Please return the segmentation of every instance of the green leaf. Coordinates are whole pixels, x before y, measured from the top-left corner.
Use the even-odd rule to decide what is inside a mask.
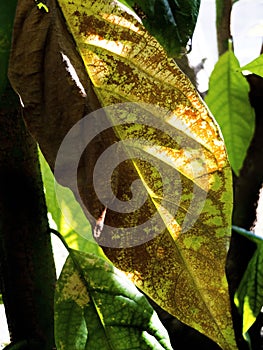
[[[70,350],[75,349],[110,350],[141,349],[172,350],[167,332],[160,322],[155,312],[146,299],[122,273],[104,260],[94,255],[72,250],[64,266],[57,284],[55,299],[55,336],[57,349]]]
[[[233,52],[229,50],[220,57],[211,75],[209,85],[209,90],[205,100],[216,119],[221,129],[226,145],[231,166],[236,175],[238,176],[255,130],[255,117],[254,110],[251,106],[249,100],[249,85],[245,78],[241,73],[238,61]]]
[[[250,71],[250,72],[262,77],[263,77],[263,54],[262,54],[254,60],[246,65],[242,67],[241,66],[241,71]]]
[[[263,238],[253,235],[253,233],[242,230],[243,229],[238,228],[237,232],[242,233],[240,234],[247,236],[251,240],[257,243],[257,248],[255,252],[248,265],[243,277],[237,290],[235,294],[234,300],[240,314],[243,318],[243,323],[242,330],[244,338],[250,341],[247,333],[250,328],[254,323],[256,319],[260,312],[263,305],[263,274],[262,270],[263,262]]]
[[[6,87],[7,81],[7,75],[9,56],[11,44],[12,34],[13,23],[14,19],[17,0],[11,0],[7,1],[1,1],[0,4],[0,102],[3,93]]]
[[[160,45],[145,29],[135,17],[110,1],[71,1],[59,0],[62,12],[80,53],[100,103],[104,106],[103,113],[114,127],[116,139],[130,144],[123,151],[129,161],[118,164],[118,199],[125,204],[131,196],[131,184],[137,179],[141,185],[137,198],[146,197],[145,205],[127,214],[105,208],[105,224],[97,241],[104,246],[104,252],[117,267],[126,272],[135,283],[160,306],[187,324],[211,338],[223,348],[236,349],[225,269],[226,256],[231,232],[232,192],[231,170],[227,158],[224,144],[216,123],[193,86],[173,61],[169,59]],[[62,159],[63,163],[60,180],[71,185],[63,175],[64,165],[72,166],[72,157],[76,157],[74,144],[66,136],[64,140],[68,148],[64,150],[62,145],[57,159]],[[79,193],[84,204],[92,202],[93,207],[102,208],[97,196],[91,197],[86,185]],[[82,131],[74,137],[78,139],[85,133],[83,126],[91,119],[100,126],[99,111],[89,114],[76,129]],[[101,187],[106,183],[113,184],[105,177],[109,171],[107,166],[100,179]],[[78,172],[78,179],[83,183],[88,182],[84,172]],[[89,155],[95,153],[92,147],[87,153],[85,164],[91,164]],[[121,156],[122,152],[117,150],[105,158],[111,161],[116,154]],[[140,223],[147,223],[146,227],[140,228]],[[164,170],[161,177],[158,169]],[[92,180],[87,185],[92,189]],[[145,237],[145,242],[141,242],[140,237]],[[93,218],[99,219],[93,211]],[[188,227],[189,220],[193,224]]]
[[[76,200],[71,190],[56,183],[54,176],[41,152],[39,150],[39,157],[41,166],[41,170],[45,193],[45,195],[48,211],[51,215],[56,225],[55,229],[57,229],[64,237],[67,243],[71,248],[89,252],[103,256],[104,255],[101,249],[94,240],[90,224],[83,212],[79,204]],[[58,198],[63,198],[64,199],[58,202]]]
[[[200,0],[148,0],[150,1],[140,0],[136,1],[132,0],[119,1],[129,5],[130,5],[141,19],[145,27],[159,42],[163,46],[170,57],[175,57],[183,53],[185,53],[187,44],[193,33],[197,19],[200,5]]]

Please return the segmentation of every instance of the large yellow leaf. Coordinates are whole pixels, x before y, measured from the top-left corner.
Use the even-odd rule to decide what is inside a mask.
[[[108,256],[118,267],[127,272],[131,279],[163,308],[184,322],[209,336],[224,349],[237,349],[233,332],[227,282],[225,274],[225,263],[231,229],[232,191],[231,174],[223,141],[215,121],[189,81],[172,60],[167,58],[165,52],[155,39],[148,34],[136,17],[129,13],[115,1],[102,0],[92,1],[72,1],[58,0],[100,102],[104,106],[112,106],[104,109],[120,141],[130,141],[124,145],[125,153],[131,160],[120,159],[117,191],[120,199],[127,200],[125,187],[130,180],[140,179],[148,195],[140,215],[137,211],[125,215],[106,209],[98,222],[101,229],[104,221],[106,227],[98,233],[98,241],[104,245],[104,250]],[[135,232],[134,227],[153,218],[150,228],[141,227],[141,235],[146,237],[142,243],[139,238],[127,237]],[[157,165],[158,171],[148,164],[148,157],[152,157]],[[160,175],[159,171],[165,171],[166,180]],[[139,153],[133,151],[133,142]],[[111,242],[106,241],[111,237]]]

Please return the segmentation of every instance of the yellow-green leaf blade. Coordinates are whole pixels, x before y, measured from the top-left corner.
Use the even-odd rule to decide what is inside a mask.
[[[247,150],[249,146],[254,133],[255,125],[255,118],[254,111],[250,104],[248,95],[249,91],[249,85],[245,78],[240,71],[239,62],[231,49],[220,57],[211,75],[209,85],[209,91],[206,97],[206,102],[214,115],[221,128],[228,152],[230,163],[236,175],[238,175],[246,155]]]
[[[263,54],[262,54],[254,60],[246,65],[242,67],[241,66],[241,71],[249,71],[253,73],[262,77],[263,77]]]
[[[124,12],[115,3],[97,1],[93,3],[82,2],[68,3],[61,0],[59,2],[87,69],[97,95],[102,105],[107,106],[125,102],[140,103],[160,108],[166,111],[169,116],[166,120],[161,112],[160,120],[178,132],[178,124],[183,125],[183,136],[195,141],[205,155],[206,163],[205,185],[203,189],[198,176],[190,176],[187,167],[177,162],[179,152],[183,149],[182,144],[178,148],[169,138],[164,137],[164,148],[160,151],[165,158],[167,148],[173,159],[172,173],[179,172],[182,179],[183,195],[179,203],[174,196],[177,189],[170,182],[171,192],[166,201],[165,211],[160,204],[158,182],[152,180],[159,176],[140,160],[132,161],[118,178],[124,183],[128,178],[137,177],[142,181],[149,196],[146,209],[152,213],[157,212],[157,220],[153,230],[162,222],[167,227],[150,241],[138,246],[120,249],[105,248],[106,253],[116,265],[131,275],[134,281],[161,306],[182,320],[210,337],[224,349],[236,349],[232,325],[227,284],[225,274],[225,263],[231,228],[232,194],[231,172],[228,163],[223,140],[215,122],[189,81],[172,60],[167,59],[164,51],[133,16]],[[202,212],[196,221],[187,232],[182,232],[183,223],[193,195],[193,186],[200,188],[206,195]],[[115,132],[121,140],[133,139],[141,133],[148,139],[153,137],[152,130],[139,123],[135,126],[115,127]],[[179,207],[178,216],[170,218],[169,205]],[[189,164],[194,167],[194,147],[190,149]],[[120,218],[115,216],[117,226],[121,225]],[[148,213],[144,212],[144,218],[148,218]],[[156,151],[152,156],[158,159]],[[115,219],[108,214],[108,220]]]
[[[52,218],[56,225],[56,229],[62,234],[71,248],[89,252],[103,256],[103,252],[102,251],[94,240],[90,224],[84,214],[79,204],[74,197],[74,196],[70,189],[60,186],[56,181],[53,174],[40,150],[39,151],[39,155],[42,177],[45,193],[46,202],[48,211],[51,214]],[[59,199],[63,197],[63,201]]]
[[[239,312],[243,319],[243,325],[242,329],[244,338],[249,340],[248,329],[253,325],[262,309],[263,303],[263,277],[261,268],[263,263],[263,241],[261,237],[257,236],[251,232],[245,230],[234,226],[233,228],[239,233],[246,237],[258,245],[249,263],[241,281],[237,290],[235,296],[234,300]]]
[[[115,350],[138,349],[171,350],[170,342],[166,331],[158,319],[156,314],[144,296],[127,280],[125,276],[106,261],[94,255],[75,251],[71,251],[63,269],[57,285],[56,298],[55,320],[56,342],[58,349],[68,350],[73,349]]]

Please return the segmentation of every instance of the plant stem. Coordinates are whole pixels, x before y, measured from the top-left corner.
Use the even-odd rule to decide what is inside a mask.
[[[0,108],[0,270],[2,293],[6,311],[11,340],[14,344],[24,339],[29,343],[27,349],[51,350],[54,346],[54,317],[53,312],[55,277],[55,268],[48,226],[47,213],[39,164],[36,143],[26,129],[20,113],[12,100],[14,94],[12,90],[5,96],[5,100],[10,104]]]
[[[67,249],[68,253],[72,252],[71,251],[71,249],[68,245],[65,239],[62,234],[58,231],[54,229],[50,228],[49,231],[57,236],[61,241],[66,249]]]
[[[230,18],[233,1],[234,0],[216,0],[216,21],[217,35],[218,55],[220,56],[225,52],[228,50],[228,42],[231,37],[230,28]]]

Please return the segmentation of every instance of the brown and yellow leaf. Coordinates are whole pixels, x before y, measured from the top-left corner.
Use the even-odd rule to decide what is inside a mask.
[[[172,60],[167,58],[165,52],[155,39],[150,36],[138,20],[115,1],[103,0],[92,1],[88,0],[59,1],[64,17],[60,13],[55,0],[48,1],[49,12],[40,11],[31,0],[19,0],[14,27],[13,47],[10,58],[9,78],[24,103],[24,117],[30,132],[34,135],[53,170],[58,149],[71,127],[82,118],[102,105],[108,119],[114,126],[114,134],[109,128],[92,140],[82,155],[78,170],[78,190],[61,176],[60,182],[70,187],[85,206],[88,218],[100,228],[98,240],[111,260],[129,275],[131,279],[162,307],[182,321],[210,337],[224,349],[236,349],[232,325],[228,289],[225,273],[225,264],[231,229],[232,193],[231,173],[221,135],[213,118],[189,81]],[[131,184],[134,180],[141,179],[140,192],[144,191],[146,200],[139,210],[132,212],[119,212],[101,203],[93,186],[93,172],[97,158],[111,145],[125,140],[124,150],[120,149],[115,152],[120,158],[112,186],[117,198],[125,204],[132,198]],[[67,154],[63,154],[63,175],[70,169],[72,158]],[[88,115],[89,120],[94,120],[99,130],[100,120]],[[73,141],[77,143],[84,130],[80,130]],[[68,34],[64,18],[74,39]],[[104,185],[103,175],[99,184]],[[72,144],[72,149],[79,147]]]
[[[176,197],[176,183],[165,184],[166,199],[157,173],[138,156],[119,169],[119,182],[141,178],[149,197],[144,207],[142,216],[149,218],[149,213],[158,212],[158,216],[152,227],[154,238],[137,246],[118,248],[105,247],[104,251],[117,266],[128,273],[137,284],[141,288],[161,306],[184,322],[209,336],[224,349],[236,349],[232,325],[228,289],[225,273],[225,264],[231,227],[232,193],[231,174],[223,141],[215,121],[189,81],[172,60],[167,58],[164,51],[153,37],[151,37],[136,18],[125,10],[115,1],[69,1],[58,0],[64,15],[101,104],[107,106],[125,102],[137,104],[144,103],[142,109],[146,115],[148,106],[157,106],[156,111],[151,110],[152,115],[157,116],[178,131],[175,135],[182,137],[179,142],[172,137],[163,136],[164,146],[151,149],[148,143],[141,146],[144,152],[151,154],[159,162],[161,158],[166,157],[164,169],[172,180],[175,172],[179,172],[182,191],[179,201]],[[115,111],[120,120],[127,118],[128,125],[115,126],[115,132],[121,140],[137,138],[151,139],[153,144],[160,141],[155,128],[147,123],[136,122],[136,118],[128,118],[135,110],[116,107]],[[194,199],[193,186],[206,193],[200,216],[186,230],[182,229],[186,218],[191,215],[191,203]],[[198,158],[194,151],[198,143],[205,160],[205,165],[198,175],[187,170]],[[121,217],[109,211],[105,221],[113,227],[120,226]],[[128,216],[122,220],[128,227],[138,224],[141,220],[136,216]],[[166,227],[158,233],[160,220],[164,222]],[[196,145],[190,145],[187,154],[183,145],[188,145],[190,140]],[[107,113],[114,125],[113,111]],[[108,226],[100,235],[109,235]],[[174,205],[177,209],[176,215],[171,215]],[[179,134],[178,125],[183,126]]]

